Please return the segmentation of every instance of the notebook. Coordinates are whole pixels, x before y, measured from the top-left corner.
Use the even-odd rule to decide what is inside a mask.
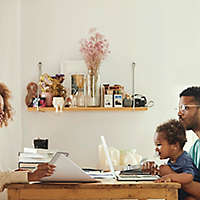
[[[124,175],[120,175],[120,172],[115,172],[114,169],[109,152],[107,144],[104,137],[105,136],[101,136],[101,140],[105,153],[106,157],[109,167],[110,170],[113,175],[113,177],[119,181],[152,181],[158,179],[159,177],[158,175],[142,174],[138,174]]]

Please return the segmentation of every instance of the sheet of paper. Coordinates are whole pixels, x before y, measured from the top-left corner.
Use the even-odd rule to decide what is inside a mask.
[[[45,177],[40,180],[43,181],[71,181],[80,180],[78,181],[85,180],[89,180],[93,181],[94,180],[90,175],[86,173],[76,164],[68,157],[67,158],[64,154],[60,154],[53,162],[52,164],[56,165],[56,166],[54,174],[49,177]]]

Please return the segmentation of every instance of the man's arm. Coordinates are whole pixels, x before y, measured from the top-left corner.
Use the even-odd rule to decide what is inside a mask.
[[[198,199],[200,199],[200,182],[194,181],[192,181],[188,183],[182,183],[181,185],[183,190],[193,196]],[[164,176],[168,174],[178,174],[172,170],[169,166],[165,165],[161,165],[160,168],[160,172],[161,176]],[[168,182],[166,181],[171,181],[170,178],[171,177],[165,177],[165,181]]]
[[[173,174],[168,174],[161,177],[160,179],[156,180],[156,182],[176,182],[182,184],[187,184],[191,183],[193,179],[193,175],[192,174],[184,173],[171,173]]]
[[[200,182],[194,181],[190,182],[192,183],[182,184],[182,189],[186,192],[190,194],[196,198],[196,199],[200,199]]]

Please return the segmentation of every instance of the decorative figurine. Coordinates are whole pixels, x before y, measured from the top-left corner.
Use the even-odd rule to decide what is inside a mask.
[[[25,102],[28,107],[33,107],[33,101],[36,97],[37,99],[37,94],[38,88],[37,84],[34,82],[30,82],[27,86],[27,88],[28,94],[26,95]]]
[[[40,78],[40,82],[39,84],[41,88],[42,92],[49,92],[51,93],[53,97],[61,97],[65,98],[66,96],[66,90],[62,84],[62,83],[64,80],[64,74],[56,74],[56,76],[50,76],[47,73],[43,74]]]

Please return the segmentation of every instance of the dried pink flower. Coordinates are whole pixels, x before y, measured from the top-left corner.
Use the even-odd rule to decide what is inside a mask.
[[[86,64],[88,68],[88,70],[90,70],[93,72],[91,73],[96,73],[102,60],[104,60],[106,56],[110,53],[109,46],[107,39],[105,39],[104,35],[103,35],[96,31],[96,28],[91,28],[89,31],[89,37],[80,41],[80,51],[82,54]]]

